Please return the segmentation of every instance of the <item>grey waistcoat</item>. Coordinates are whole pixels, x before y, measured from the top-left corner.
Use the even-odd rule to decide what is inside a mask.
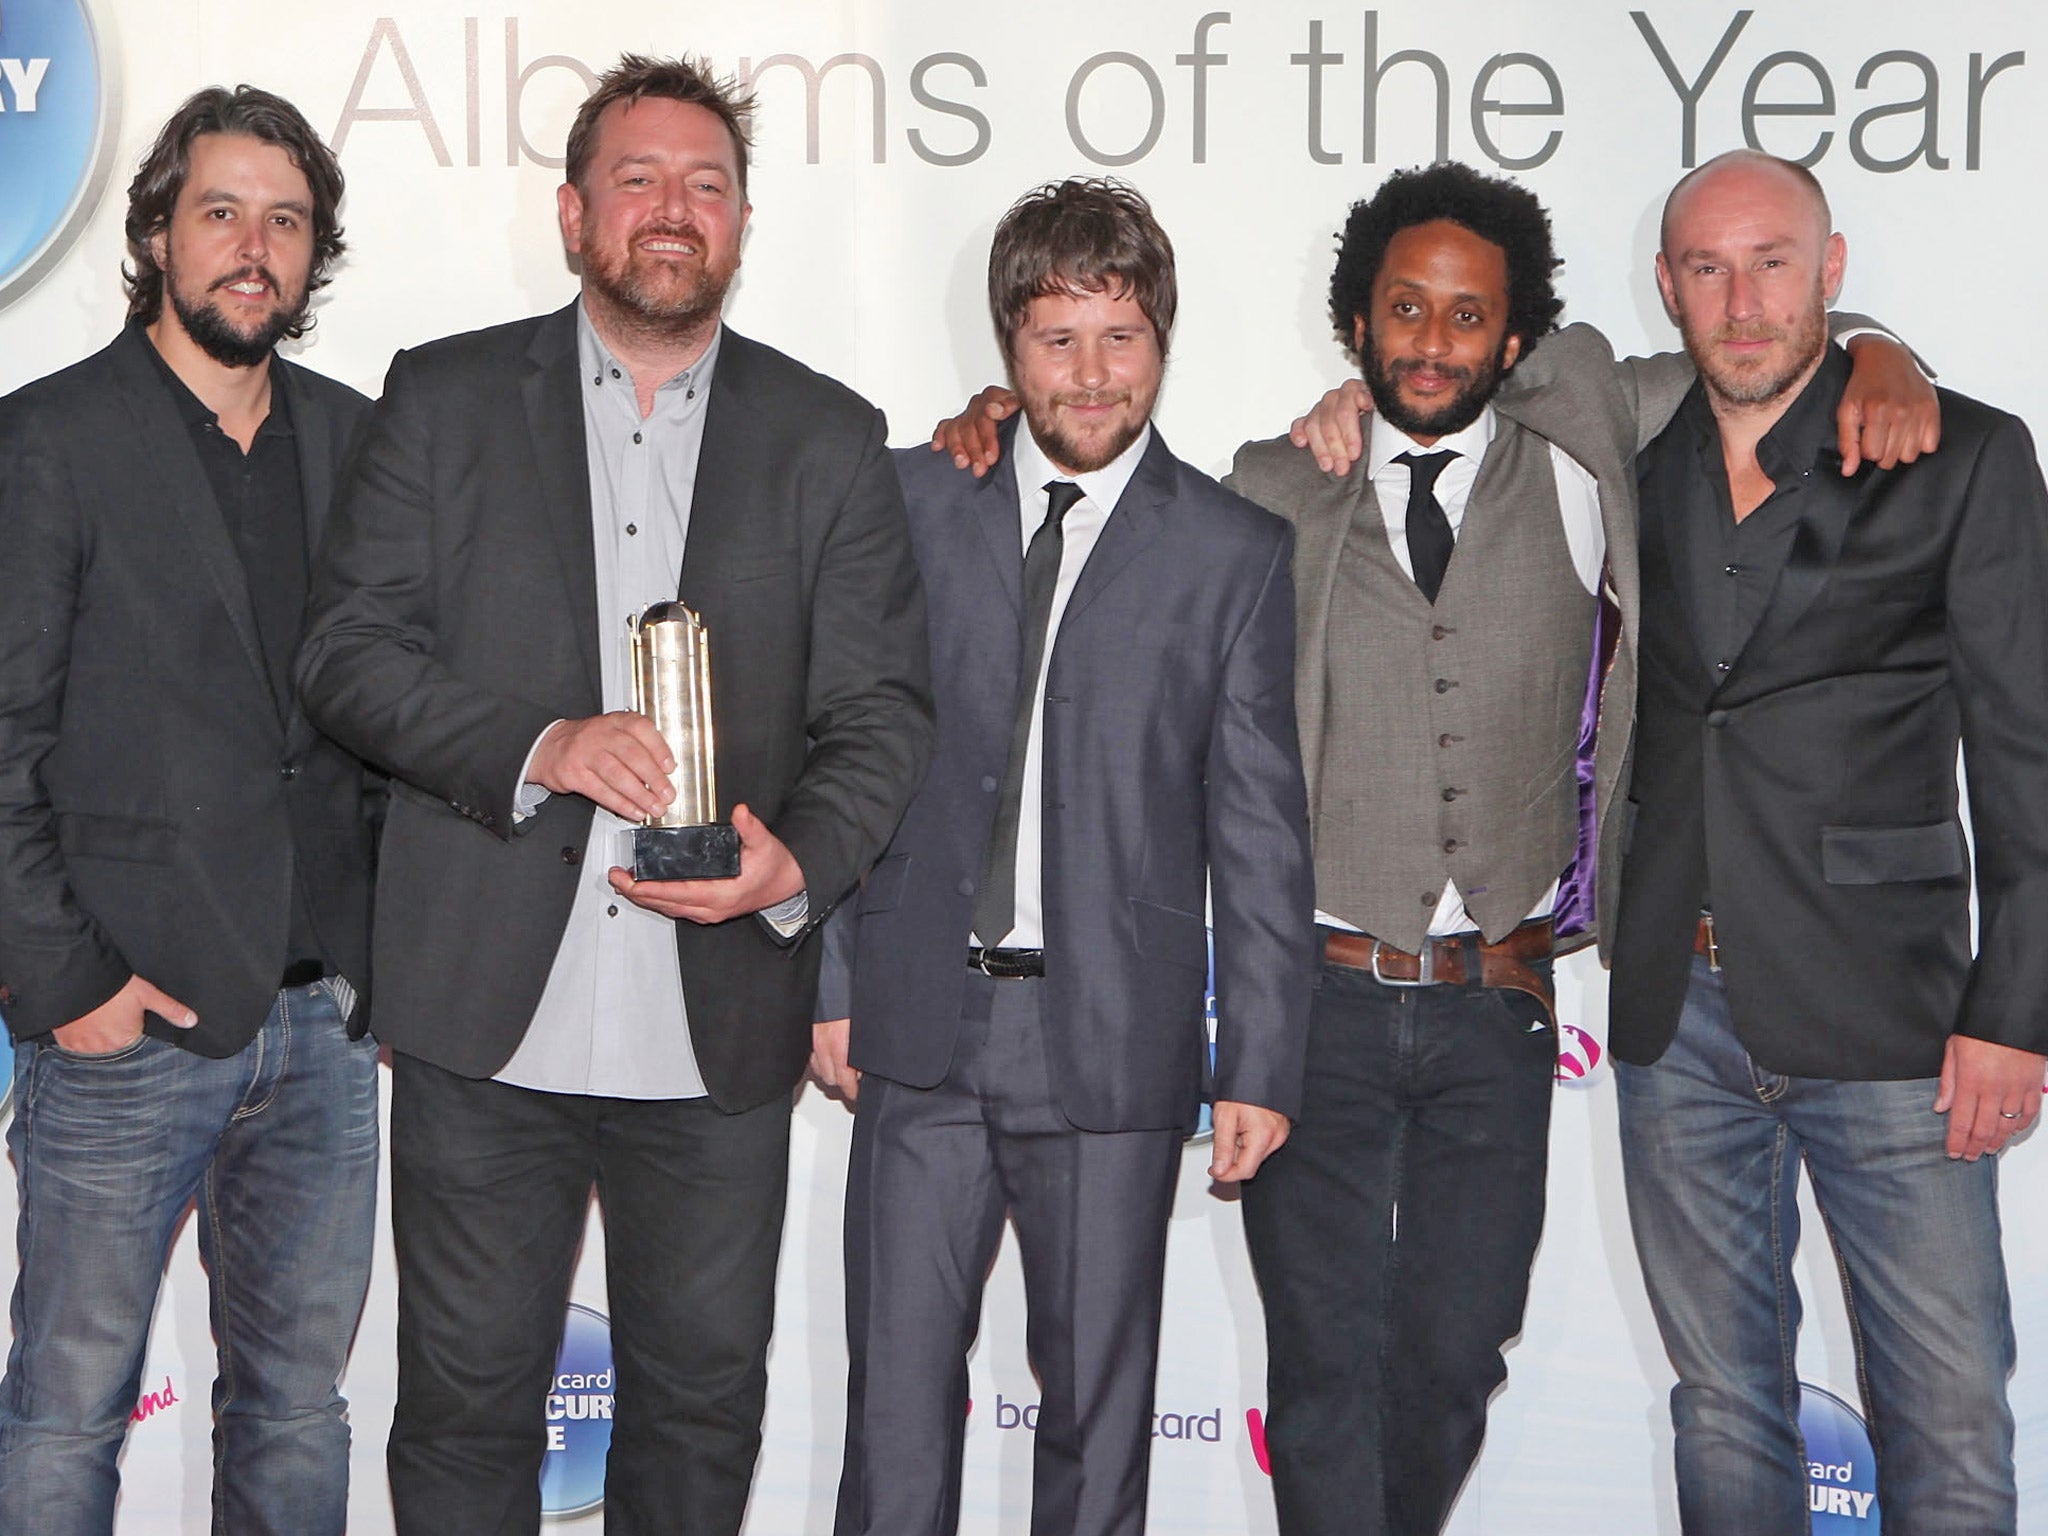
[[[1455,881],[1472,917],[1490,940],[1522,921],[1573,859],[1577,837],[1576,747],[1595,623],[1595,600],[1582,585],[1569,556],[1546,442],[1505,422],[1482,464],[1436,604],[1431,605],[1396,561],[1371,491],[1356,500],[1331,589],[1324,657],[1321,752],[1310,772],[1318,906],[1411,953],[1420,946],[1447,879]]]

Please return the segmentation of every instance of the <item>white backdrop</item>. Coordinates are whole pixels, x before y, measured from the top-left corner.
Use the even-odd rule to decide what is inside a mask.
[[[1178,244],[1184,303],[1159,422],[1184,457],[1220,471],[1239,440],[1273,433],[1346,367],[1323,318],[1328,268],[1345,207],[1393,168],[1445,154],[1520,173],[1553,210],[1570,310],[1633,349],[1672,344],[1648,271],[1657,206],[1683,166],[1743,140],[1817,161],[1852,250],[1847,298],[1917,341],[1953,386],[2047,420],[2033,254],[2047,225],[2033,197],[2048,170],[2043,13],[2017,0],[1784,0],[1776,5],[1529,0],[1335,7],[1279,0],[1225,11],[1185,0],[1039,0],[1018,14],[933,0],[756,0],[752,3],[350,0],[249,10],[217,0],[89,0],[119,92],[110,188],[33,285],[0,292],[0,390],[95,350],[120,322],[121,190],[154,126],[198,84],[251,80],[294,98],[343,154],[350,250],[301,358],[373,394],[395,347],[557,306],[574,292],[554,234],[554,155],[590,71],[625,49],[698,52],[757,75],[762,101],[745,267],[728,312],[735,325],[847,381],[886,408],[904,444],[1000,372],[980,292],[988,235],[1012,197],[1039,179],[1113,169],[1148,193]],[[1527,1320],[1480,1464],[1452,1524],[1456,1533],[1675,1533],[1663,1360],[1634,1269],[1616,1169],[1603,981],[1582,957],[1561,971],[1571,1073],[1556,1102],[1550,1213]],[[1213,1196],[1191,1150],[1173,1223],[1151,1528],[1164,1534],[1272,1530],[1255,1430],[1264,1395],[1260,1323],[1235,1204]],[[809,1091],[800,1101],[766,1440],[749,1529],[760,1536],[828,1531],[842,1414],[838,1213],[849,1116]],[[123,1536],[205,1528],[210,1341],[201,1273],[189,1229],[173,1257],[125,1468]],[[1034,1385],[1021,1349],[1021,1283],[1007,1251],[990,1286],[990,1323],[974,1356],[965,1531],[1022,1531]],[[2022,1365],[2014,1384],[2024,1523],[2048,1522],[2048,1237],[2028,1220],[2041,1149],[2022,1146],[2007,1167],[2004,1205]],[[393,1294],[387,1241],[347,1381],[357,1442],[353,1529],[390,1530],[381,1459],[393,1392]],[[0,197],[25,179],[7,135],[61,96],[72,57],[37,78],[8,42],[45,14],[88,0],[0,0]],[[1808,1207],[1806,1381],[1854,1402],[1855,1373],[1828,1256]],[[1823,1454],[1826,1431],[1811,1421],[1825,1531],[1878,1528],[1846,1491],[1870,1488],[1867,1445]],[[604,1408],[602,1375],[554,1405],[564,1438],[550,1501],[574,1505],[596,1462],[584,1436]],[[606,1309],[594,1241],[575,1285],[581,1305]]]

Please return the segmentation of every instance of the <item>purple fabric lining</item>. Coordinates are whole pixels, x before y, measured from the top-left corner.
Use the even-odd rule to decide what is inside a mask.
[[[1603,595],[1598,600],[1592,659],[1584,696],[1576,753],[1576,777],[1578,785],[1578,844],[1571,864],[1562,875],[1553,914],[1555,932],[1559,938],[1585,933],[1593,926],[1594,915],[1598,832],[1595,778],[1595,751],[1601,690],[1612,657],[1619,626],[1619,610]]]

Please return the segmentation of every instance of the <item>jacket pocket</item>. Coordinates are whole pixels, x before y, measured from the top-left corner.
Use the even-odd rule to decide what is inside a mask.
[[[1145,956],[1206,971],[1208,964],[1207,927],[1202,917],[1132,897],[1131,902],[1136,949]]]
[[[1933,824],[1891,827],[1825,826],[1821,828],[1823,877],[1828,884],[1855,885],[1938,880],[1964,875],[1967,865],[1966,848],[1960,825],[1944,820]]]
[[[159,819],[77,812],[59,812],[56,821],[59,844],[64,854],[141,863],[167,864],[172,860],[179,832],[173,823]]]
[[[906,853],[885,857],[868,874],[861,887],[856,904],[857,914],[877,913],[894,909],[901,904],[910,858]]]

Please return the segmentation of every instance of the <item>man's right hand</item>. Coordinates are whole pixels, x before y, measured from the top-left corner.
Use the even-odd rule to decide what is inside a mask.
[[[669,777],[676,761],[650,719],[636,711],[616,711],[598,716],[557,722],[544,733],[534,751],[527,778],[554,793],[581,795],[628,822],[642,822],[660,814],[675,796]]]
[[[850,1040],[850,1019],[842,1018],[814,1023],[810,1071],[823,1089],[836,1093],[850,1104],[857,1100],[861,1073],[848,1064]]]
[[[103,1055],[122,1050],[142,1036],[145,1011],[154,1012],[174,1026],[189,1029],[198,1022],[195,1012],[139,976],[132,976],[114,996],[94,1010],[52,1031],[52,1037],[61,1050],[84,1055]]]
[[[956,468],[969,469],[977,479],[981,477],[1000,459],[1000,449],[996,426],[1015,412],[1019,400],[1014,392],[1001,386],[991,385],[974,397],[960,415],[941,421],[934,429],[931,445],[932,451],[950,453]]]
[[[1362,379],[1353,378],[1330,390],[1306,416],[1297,419],[1291,424],[1290,437],[1295,446],[1310,449],[1322,471],[1339,475],[1346,474],[1365,452],[1365,430],[1362,417],[1374,409],[1371,396]]]

